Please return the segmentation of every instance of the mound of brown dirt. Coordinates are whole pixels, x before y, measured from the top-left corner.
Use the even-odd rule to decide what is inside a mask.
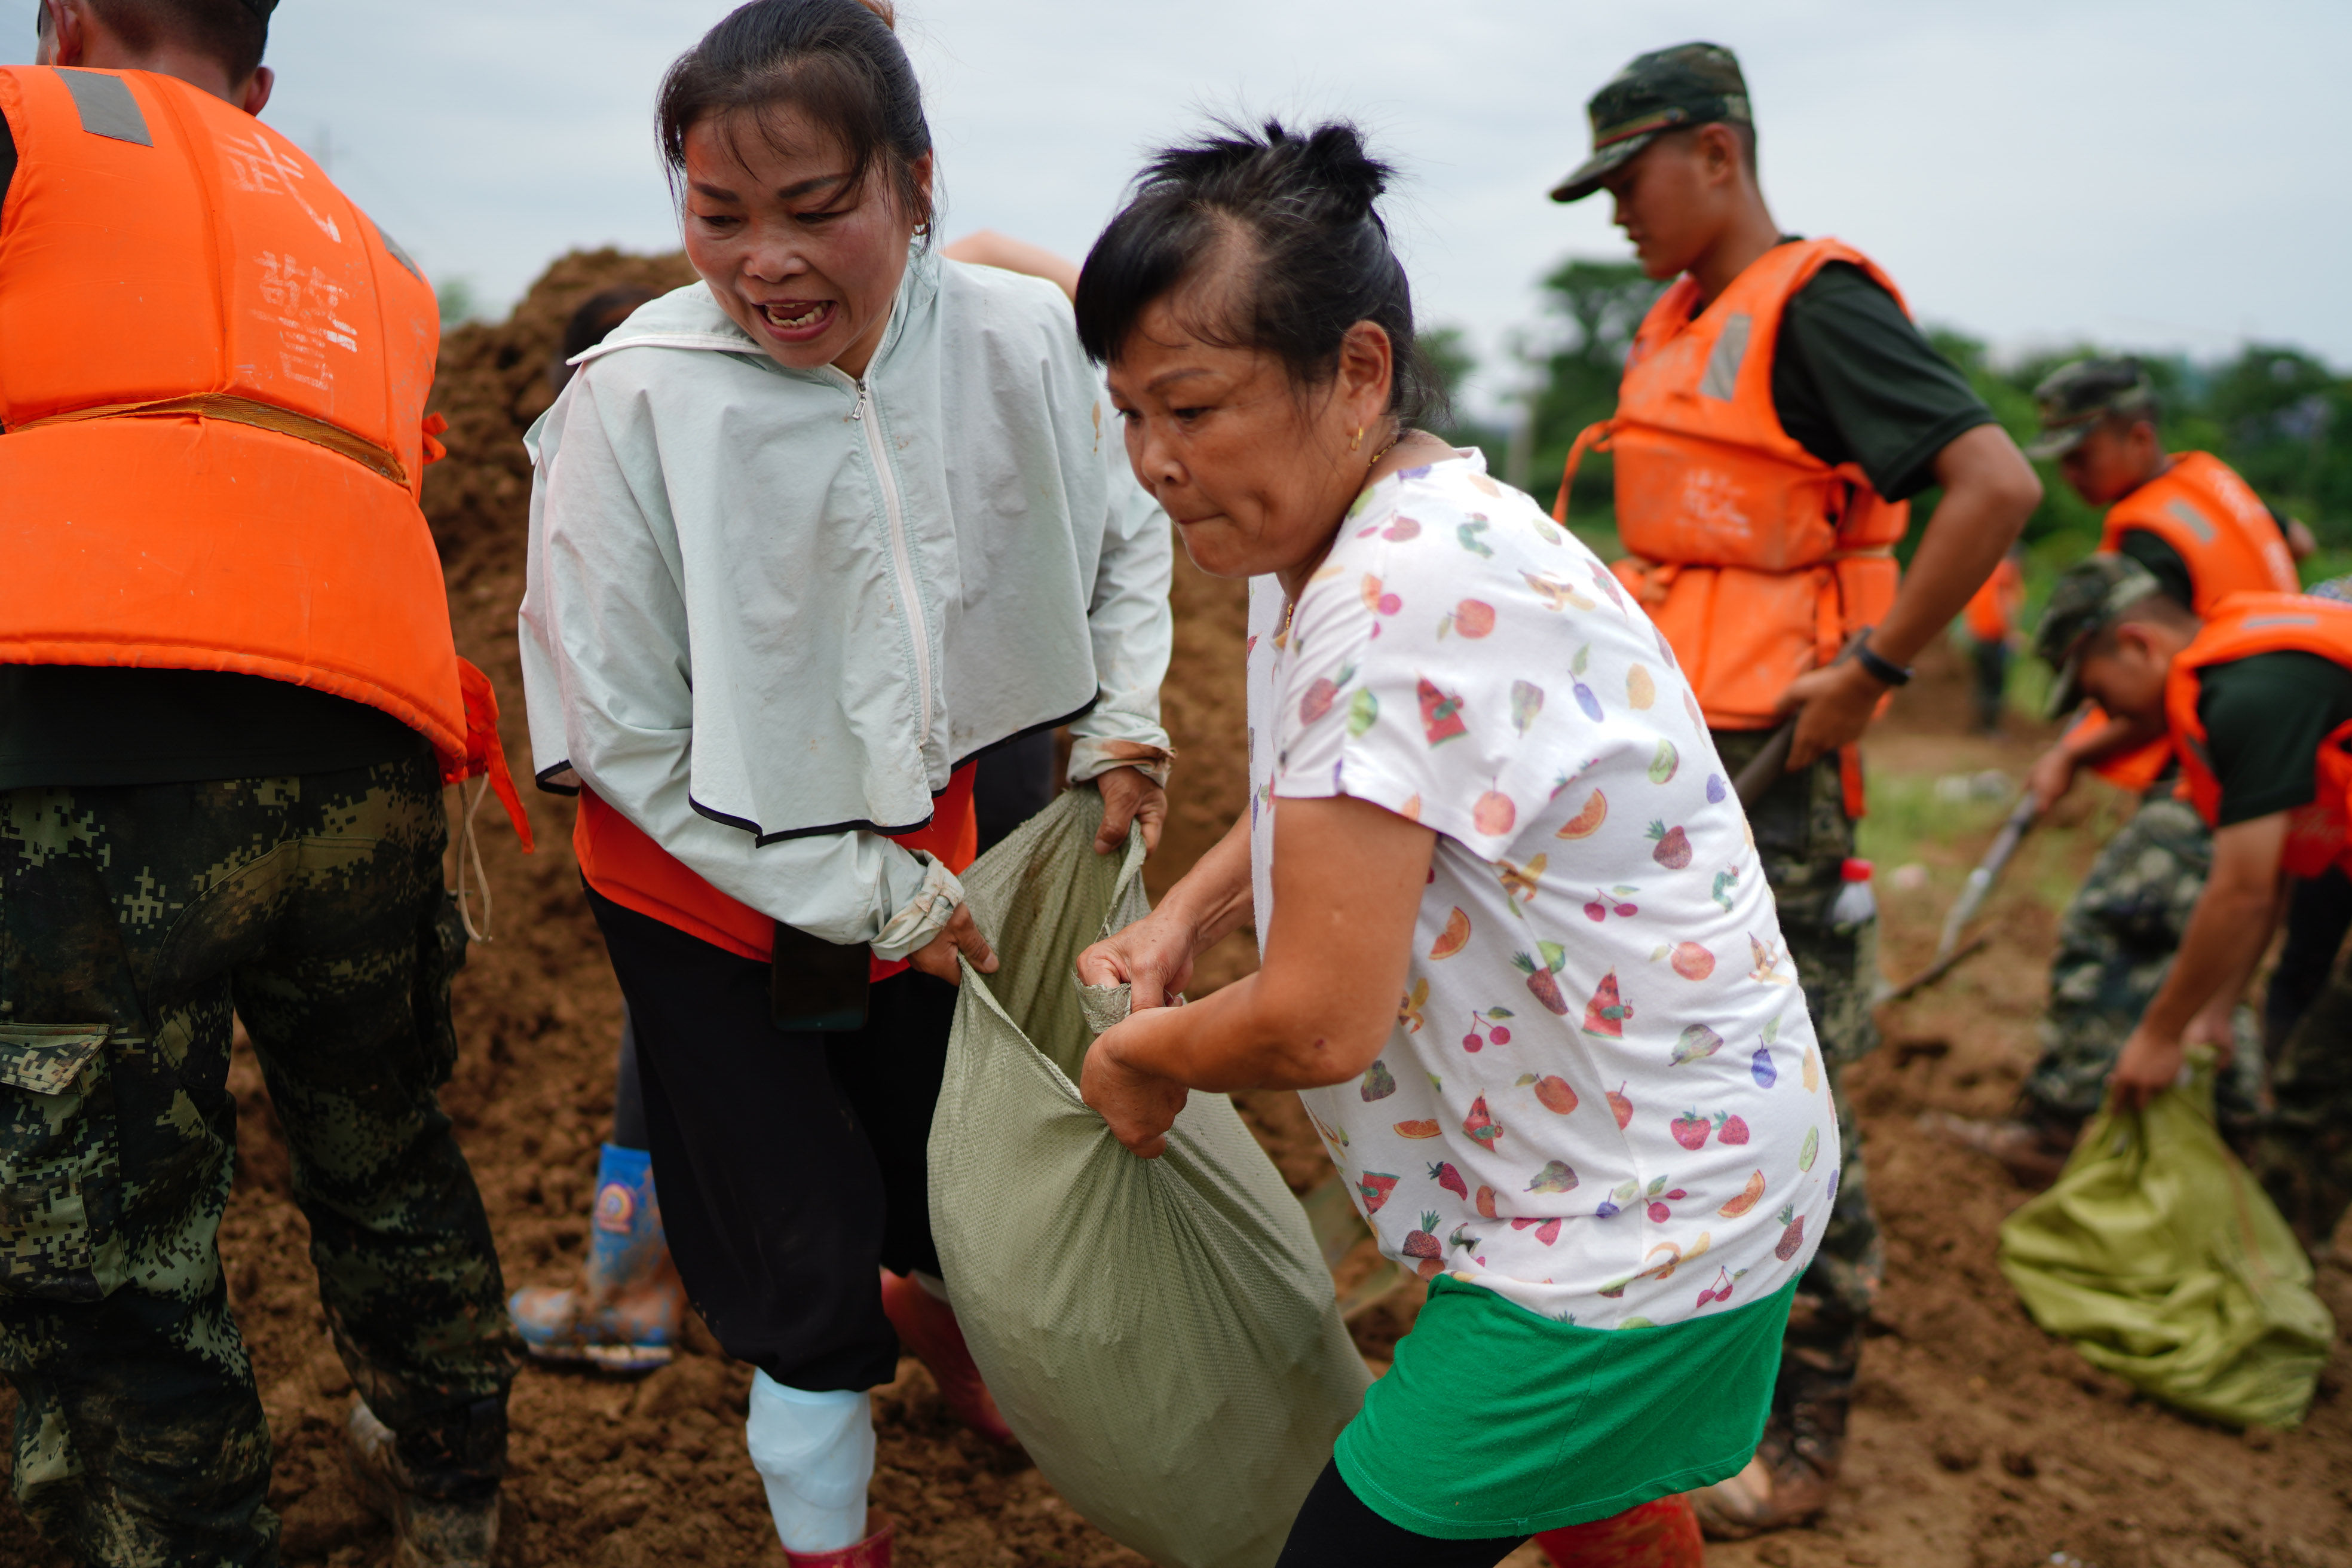
[[[610,248],[571,253],[552,263],[503,322],[468,322],[444,334],[430,407],[448,420],[447,458],[427,468],[424,502],[446,563],[475,570],[520,557],[531,471],[517,437],[554,399],[550,369],[572,314],[590,297],[609,289],[631,285],[666,290],[695,280],[682,253],[646,258]]]

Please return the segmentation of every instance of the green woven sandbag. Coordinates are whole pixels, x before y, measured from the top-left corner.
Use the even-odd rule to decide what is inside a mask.
[[[981,977],[967,965],[929,1149],[931,1217],[949,1292],[969,1345],[1003,1415],[1060,1496],[1113,1539],[1171,1568],[1265,1568],[1275,1562],[1302,1500],[1361,1401],[1368,1376],[1337,1311],[1333,1288],[1303,1212],[1225,1096],[1196,1091],[1176,1123],[1162,1158],[1144,1162],[1122,1148],[1075,1089],[1090,1040],[1073,963],[1084,946],[1146,912],[1139,842],[1123,855],[1097,856],[1090,846],[1102,812],[1097,791],[1072,790],[981,859],[962,879],[973,913],[1001,959],[999,973]]]
[[[2087,1125],[2056,1185],[2015,1211],[2000,1229],[2000,1264],[2038,1325],[2072,1342],[2085,1359],[2181,1409],[2232,1425],[2290,1426],[2300,1422],[2334,1339],[2334,1320],[2312,1291],[2313,1268],[2274,1205],[2221,1141],[2213,1123],[2210,1067],[2138,1112],[2103,1111]]]

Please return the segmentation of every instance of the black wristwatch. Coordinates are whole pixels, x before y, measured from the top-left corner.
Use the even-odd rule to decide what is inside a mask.
[[[1895,664],[1873,651],[1865,638],[1855,643],[1854,653],[1856,660],[1867,673],[1889,687],[1901,687],[1910,682],[1915,673],[1911,668]]]

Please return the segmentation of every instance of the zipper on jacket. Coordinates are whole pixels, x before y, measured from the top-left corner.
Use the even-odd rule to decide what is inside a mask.
[[[866,380],[858,379],[852,419],[861,425],[882,498],[898,587],[907,610],[915,657],[921,727],[919,748],[928,749],[932,729],[933,688],[928,637],[916,588],[900,500],[877,422],[865,416],[873,401]]]

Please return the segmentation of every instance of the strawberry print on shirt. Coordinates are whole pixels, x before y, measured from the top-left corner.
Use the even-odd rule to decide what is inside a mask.
[[[1439,835],[1395,1031],[1361,1079],[1300,1097],[1386,1252],[1428,1277],[1445,1270],[1557,1320],[1599,1328],[1666,1324],[1770,1297],[1810,1262],[1835,1194],[1838,1135],[1812,1028],[1737,797],[1664,638],[1598,558],[1521,493],[1494,482],[1473,453],[1383,479],[1360,496],[1294,609],[1271,577],[1253,581],[1248,669],[1253,871],[1260,936],[1270,922],[1273,826],[1286,799],[1354,795],[1427,826]]]

